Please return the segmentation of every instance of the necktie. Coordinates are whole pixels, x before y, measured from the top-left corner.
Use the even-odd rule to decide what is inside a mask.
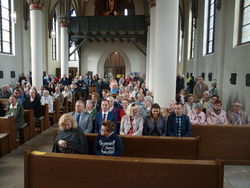
[[[106,114],[104,112],[103,117],[103,119],[101,120],[105,121],[106,119]]]
[[[81,113],[77,114],[77,122],[79,126],[80,118],[81,114],[79,114]]]

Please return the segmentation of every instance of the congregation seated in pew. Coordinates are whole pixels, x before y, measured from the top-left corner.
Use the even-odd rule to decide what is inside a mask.
[[[195,124],[202,125],[206,124],[206,114],[202,111],[203,107],[201,103],[196,103],[194,109],[189,112],[188,114],[191,124]]]
[[[41,101],[41,105],[49,104],[48,105],[48,112],[51,113],[53,112],[53,99],[51,95],[50,95],[48,90],[44,90],[42,94]]]
[[[183,113],[183,108],[181,104],[180,103],[176,103],[175,106],[175,113],[171,114],[168,118],[167,123],[167,135],[170,136],[183,137],[187,137],[191,136],[192,130],[191,124],[188,116],[184,114]]]
[[[41,111],[42,111],[40,99],[38,94],[37,94],[35,89],[31,88],[29,91],[29,95],[27,99],[27,100],[24,101],[23,105],[24,109],[33,109],[34,111],[34,117],[36,122],[36,126],[37,126],[37,122],[38,122],[41,115]]]
[[[236,125],[245,125],[250,124],[250,117],[246,112],[242,110],[242,105],[240,101],[236,100],[237,101],[234,101],[232,109],[228,112],[228,118],[229,124]]]
[[[120,137],[115,134],[115,123],[109,120],[107,121],[103,121],[102,124],[101,128],[101,132],[96,138],[94,144],[94,152],[96,155],[115,156],[120,156],[122,155],[124,150],[122,141]]]
[[[135,103],[131,103],[128,107],[127,112],[126,110],[126,115],[122,117],[121,121],[120,130],[120,135],[136,135],[141,136],[143,131],[143,118],[139,113],[139,106]]]
[[[207,123],[210,124],[223,125],[227,125],[228,123],[227,116],[226,112],[222,109],[222,102],[219,100],[215,101],[215,102],[213,106],[213,109],[207,112]]]
[[[84,133],[91,133],[93,130],[93,122],[91,114],[87,113],[89,112],[84,111],[84,102],[80,100],[77,100],[75,106],[75,111],[70,113],[75,119],[77,123],[77,124],[81,129]]]
[[[166,136],[167,134],[167,121],[161,114],[160,110],[160,106],[156,103],[154,103],[151,108],[150,111],[150,115],[149,115],[144,119],[143,134],[143,135],[154,136]]]
[[[81,129],[77,124],[76,120],[73,115],[69,114],[65,114],[60,117],[59,122],[59,130],[57,134],[54,142],[52,151],[58,153],[67,153],[84,154],[88,154],[88,145],[86,137]]]
[[[19,139],[19,129],[23,124],[24,126],[25,121],[24,120],[24,110],[22,105],[17,102],[17,98],[13,95],[11,95],[9,99],[9,104],[6,109],[6,113],[5,115],[9,116],[13,116],[15,121],[15,122],[16,133],[17,139]]]

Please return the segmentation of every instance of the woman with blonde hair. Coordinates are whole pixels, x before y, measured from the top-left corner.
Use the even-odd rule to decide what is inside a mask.
[[[55,142],[53,148],[53,152],[62,153],[67,153],[84,154],[88,154],[88,145],[87,140],[84,134],[81,129],[77,126],[77,124],[76,120],[73,115],[69,114],[65,114],[60,117],[59,122],[59,130],[55,139]]]
[[[142,135],[143,127],[143,117],[137,112],[139,112],[139,108],[137,104],[135,103],[131,103],[128,107],[126,111],[126,115],[122,117],[121,121],[120,130],[120,135]]]

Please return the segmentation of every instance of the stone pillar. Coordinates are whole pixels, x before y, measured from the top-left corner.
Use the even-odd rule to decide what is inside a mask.
[[[179,1],[173,0],[156,0],[156,37],[155,42],[156,40],[155,52],[154,73],[154,101],[162,107],[166,107],[169,100],[175,100],[176,83],[177,61],[178,32],[178,19],[179,5]]]
[[[149,38],[150,38],[149,42],[150,46],[149,51],[149,61],[148,65],[149,69],[148,74],[148,86],[149,90],[154,91],[154,73],[155,73],[154,69],[155,59],[155,41],[156,35],[155,37],[156,31],[156,21],[155,16],[156,12],[155,11],[156,7],[156,3],[155,0],[152,0],[150,6],[150,33]]]
[[[65,73],[68,77],[69,71],[69,60],[68,62],[69,56],[69,50],[68,27],[69,22],[68,19],[60,19],[60,28],[61,34],[60,41],[60,52],[61,70],[61,75],[62,77]]]
[[[147,48],[146,63],[146,85],[148,89],[149,79],[149,57],[150,53],[149,55],[150,51],[150,26],[148,26],[147,37]]]
[[[30,7],[30,17],[31,47],[31,61],[32,81],[32,86],[34,86],[38,89],[39,87],[43,85],[42,79],[43,75],[43,41],[44,39],[42,31],[43,31],[42,23],[43,23],[42,11],[43,7],[43,1],[29,1]]]

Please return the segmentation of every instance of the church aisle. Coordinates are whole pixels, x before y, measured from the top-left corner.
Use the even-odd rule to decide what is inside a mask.
[[[56,126],[53,126],[37,136],[16,149],[7,155],[0,159],[0,187],[3,188],[23,188],[24,186],[24,162],[23,158],[24,154],[24,150],[35,150],[47,152],[51,152],[52,148],[53,141],[52,138],[53,132],[56,128]]]
[[[48,129],[28,142],[21,146],[17,149],[11,152],[11,153],[0,159],[0,188],[24,188],[24,159],[23,161],[24,150],[36,150],[46,152],[50,152],[52,148],[53,140],[52,141],[53,131],[57,128],[55,126]],[[224,171],[224,188],[250,188],[250,166],[225,166]]]

